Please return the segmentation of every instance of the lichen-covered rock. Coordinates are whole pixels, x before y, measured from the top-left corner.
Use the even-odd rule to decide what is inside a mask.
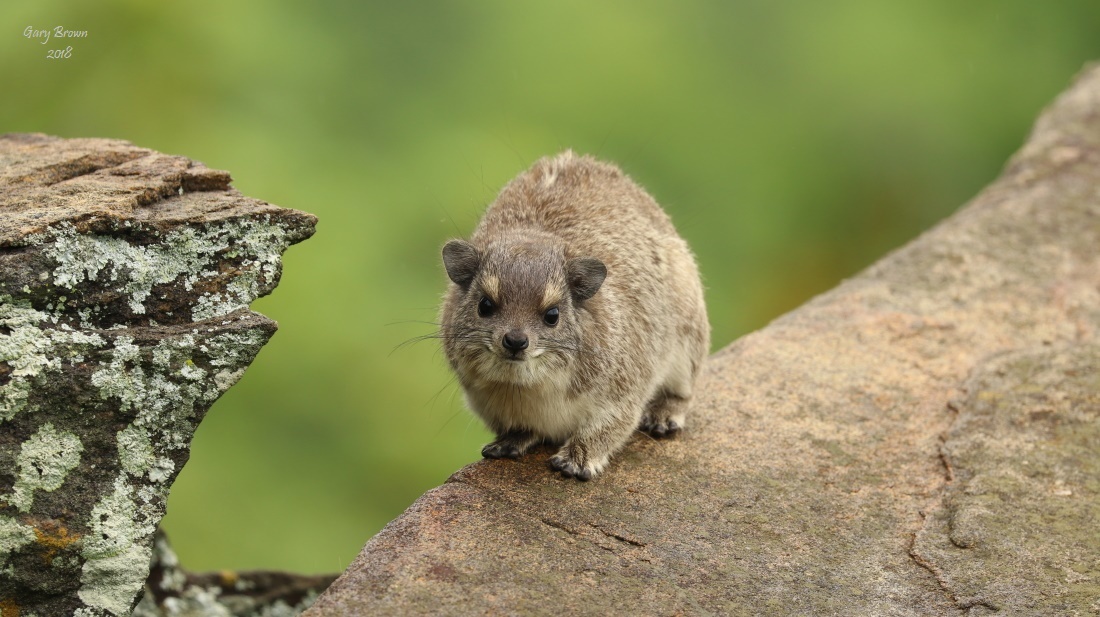
[[[158,533],[154,546],[152,566],[145,593],[133,613],[133,617],[293,617],[299,614],[314,601],[319,593],[335,579],[335,575],[299,575],[275,572],[249,571],[244,572],[224,571],[213,573],[191,573],[182,568],[163,533]]]
[[[608,615],[984,615],[1092,615],[1100,611],[1100,463],[1097,344],[1100,337],[1100,66],[1089,70],[1040,117],[1033,135],[1002,176],[960,212],[852,279],[709,358],[682,438],[658,442],[639,435],[595,482],[563,482],[545,469],[546,449],[515,461],[480,461],[458,472],[381,531],[305,615]]]
[[[229,186],[230,176],[181,157],[164,155],[115,140],[66,140],[39,135],[0,136],[0,577],[0,599],[6,615],[129,615],[149,574],[154,536],[171,484],[188,457],[191,435],[212,403],[238,380],[277,325],[247,308],[252,300],[271,291],[278,282],[282,251],[313,234],[315,217],[242,196]]]

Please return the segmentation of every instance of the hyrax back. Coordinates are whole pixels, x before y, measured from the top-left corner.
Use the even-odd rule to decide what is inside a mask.
[[[469,241],[451,240],[443,249],[444,263],[451,283],[442,308],[443,348],[465,391],[467,403],[498,436],[481,451],[486,458],[518,457],[540,441],[562,445],[549,464],[564,475],[586,480],[600,473],[637,427],[660,437],[680,431],[696,377],[709,348],[709,330],[700,278],[692,254],[656,201],[616,167],[569,151],[539,161],[508,184],[485,213]]]

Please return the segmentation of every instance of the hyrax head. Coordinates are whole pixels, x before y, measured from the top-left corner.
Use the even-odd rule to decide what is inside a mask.
[[[460,373],[472,370],[491,380],[523,381],[536,377],[544,368],[565,366],[582,346],[581,324],[578,319],[578,309],[599,291],[606,275],[606,267],[598,259],[587,257],[566,258],[562,244],[542,239],[517,238],[494,241],[481,248],[462,240],[452,240],[444,246],[442,253],[447,275],[454,284],[443,307],[444,347],[450,361]]]

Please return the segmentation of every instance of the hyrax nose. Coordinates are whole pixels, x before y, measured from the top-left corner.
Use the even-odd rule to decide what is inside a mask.
[[[512,330],[504,335],[502,343],[506,349],[514,353],[518,352],[527,348],[529,343],[528,338],[522,331],[516,330]]]

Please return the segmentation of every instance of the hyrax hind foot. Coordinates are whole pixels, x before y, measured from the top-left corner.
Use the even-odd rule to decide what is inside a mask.
[[[648,417],[644,417],[639,427],[642,431],[656,438],[668,438],[673,437],[679,433],[683,427],[681,423],[674,419],[659,420],[655,420]]]
[[[607,463],[606,455],[602,460],[596,460],[588,456],[586,448],[571,441],[567,443],[552,457],[547,461],[552,470],[560,472],[564,477],[576,479],[582,481],[587,481],[593,478],[603,471]]]
[[[684,425],[684,413],[688,400],[682,397],[665,392],[661,392],[647,405],[639,425],[639,429],[657,438],[670,437],[674,436],[681,431]]]
[[[482,452],[483,457],[493,459],[507,458],[516,459],[523,455],[535,444],[539,441],[530,431],[514,430],[499,435],[496,440],[483,447]]]

